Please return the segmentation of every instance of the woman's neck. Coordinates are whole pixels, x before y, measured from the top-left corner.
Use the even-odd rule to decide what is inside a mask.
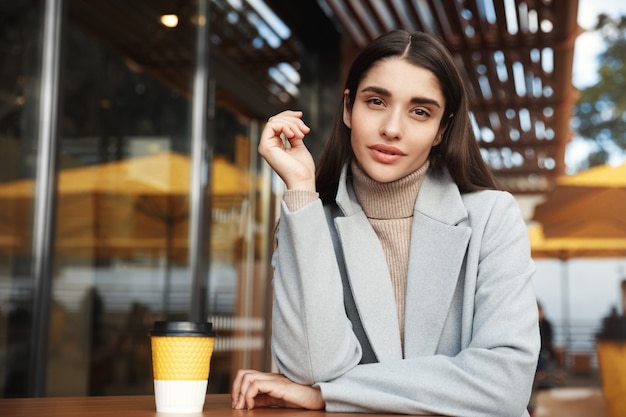
[[[395,181],[383,183],[374,180],[360,167],[356,161],[352,161],[351,168],[353,179],[353,186],[355,194],[367,217],[371,219],[382,219],[405,218],[412,216],[418,192],[429,166],[428,160],[418,169],[412,173]]]

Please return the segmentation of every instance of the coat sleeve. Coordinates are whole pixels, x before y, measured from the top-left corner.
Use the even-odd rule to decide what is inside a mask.
[[[539,351],[539,338],[536,300],[532,285],[534,266],[530,254],[527,230],[515,201],[508,193],[490,192],[481,196],[480,210],[471,211],[469,221],[472,228],[472,235],[468,249],[461,290],[450,308],[460,312],[462,324],[458,352],[358,365],[334,380],[319,383],[328,411],[343,412],[383,412],[475,416],[525,416]]]
[[[272,351],[279,370],[294,382],[310,385],[322,381],[328,381],[344,374],[358,364],[362,354],[360,345],[345,311],[342,281],[324,208],[319,199],[291,213],[283,201],[277,235],[277,246],[272,261],[274,269],[273,285],[274,297],[272,324]]]

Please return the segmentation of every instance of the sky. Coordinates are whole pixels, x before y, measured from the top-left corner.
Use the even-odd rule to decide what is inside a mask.
[[[573,82],[577,88],[583,88],[593,84],[598,81],[597,72],[597,55],[604,50],[601,37],[596,33],[590,31],[582,34],[577,38],[574,55]],[[597,21],[597,16],[602,13],[615,17],[626,15],[626,2],[623,0],[579,0],[578,22],[581,27],[588,30],[592,29]]]
[[[575,45],[573,71],[573,83],[575,87],[580,89],[592,85],[598,81],[597,72],[598,68],[597,55],[604,50],[602,39],[598,34],[592,31],[586,31],[578,37]],[[597,21],[597,16],[602,13],[615,17],[626,15],[626,0],[579,0],[578,23],[584,29],[591,30]],[[566,155],[566,163],[568,167],[568,173],[574,173],[580,162],[586,159],[586,155],[591,151],[592,147],[586,142],[580,139],[574,138],[567,148]],[[616,150],[609,162],[613,164],[618,164],[626,161],[624,153]]]

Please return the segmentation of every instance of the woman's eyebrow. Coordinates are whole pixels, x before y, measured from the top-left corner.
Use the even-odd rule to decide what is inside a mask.
[[[410,101],[412,104],[429,105],[433,105],[441,109],[440,103],[436,100],[431,98],[423,97],[412,97]],[[362,89],[361,92],[371,92],[385,97],[389,97],[392,95],[391,92],[384,88],[375,86],[367,86]]]
[[[423,97],[414,97],[410,100],[412,104],[431,105],[441,108],[440,104],[437,100],[429,98]]]
[[[365,87],[360,91],[363,92],[372,92],[382,96],[391,96],[391,93],[386,89],[381,87],[373,86],[367,86],[369,87]]]

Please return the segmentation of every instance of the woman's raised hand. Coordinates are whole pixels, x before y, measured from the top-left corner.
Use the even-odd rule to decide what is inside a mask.
[[[262,133],[258,147],[258,151],[285,183],[288,189],[293,189],[315,191],[315,165],[312,156],[302,141],[304,136],[310,132],[310,128],[302,121],[302,112],[287,110],[269,118]]]

